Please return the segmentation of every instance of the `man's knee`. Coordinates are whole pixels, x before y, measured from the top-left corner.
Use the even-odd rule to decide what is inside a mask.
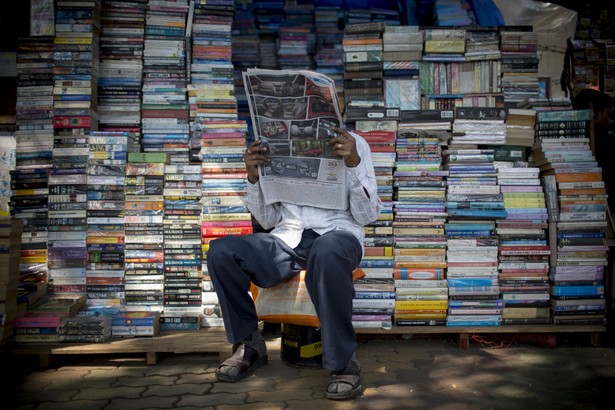
[[[209,244],[209,248],[207,252],[207,260],[214,261],[219,258],[225,258],[229,256],[233,251],[235,240],[235,236],[229,235],[231,236],[222,237],[212,240]]]

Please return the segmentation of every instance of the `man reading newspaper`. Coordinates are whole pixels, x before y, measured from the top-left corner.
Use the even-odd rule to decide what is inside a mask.
[[[305,190],[295,189],[296,202],[287,200],[268,201],[263,191],[263,170],[268,168],[274,160],[270,141],[260,137],[245,149],[244,160],[248,175],[248,192],[245,199],[247,207],[263,228],[273,230],[242,236],[226,236],[211,242],[207,258],[207,266],[219,299],[228,339],[236,349],[232,357],[223,362],[216,372],[217,380],[231,382],[240,381],[268,362],[265,342],[258,329],[258,321],[254,303],[249,291],[251,282],[262,288],[272,287],[294,276],[301,270],[306,269],[305,283],[321,323],[322,351],[322,366],[332,371],[324,394],[330,399],[346,399],[358,396],[362,391],[361,368],[355,354],[357,346],[356,337],[352,324],[353,272],[358,266],[363,255],[364,225],[373,222],[381,212],[382,204],[377,194],[377,186],[369,146],[363,138],[334,125],[320,144],[310,144],[311,151],[306,152],[305,144],[300,151],[291,148],[284,152],[291,160],[286,164],[299,165],[310,155],[319,155],[317,151],[327,152],[333,162],[339,161],[345,181],[337,186],[344,191],[337,194],[344,201],[335,200],[328,204],[326,199],[311,205],[306,205]],[[294,118],[289,106],[286,118],[274,119],[281,122],[275,129],[294,144],[292,134],[318,138],[318,117],[311,132],[305,130],[310,119],[310,107],[301,119]],[[313,106],[310,96],[305,99],[307,88],[305,79],[291,83],[295,88],[275,83],[275,75],[267,75],[269,83],[262,85],[262,93],[283,93],[302,100],[294,102],[293,107]],[[305,177],[298,171],[292,175],[300,182]],[[320,101],[318,115],[328,110]],[[333,176],[339,181],[339,172]]]

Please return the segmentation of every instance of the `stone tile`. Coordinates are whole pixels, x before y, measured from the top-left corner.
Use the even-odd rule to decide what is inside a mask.
[[[18,386],[19,390],[30,391],[37,391],[47,386],[51,385],[57,373],[55,370],[49,370],[47,371],[38,371],[25,376],[23,378],[21,382]]]
[[[102,409],[106,409],[109,402],[106,400],[74,400],[76,401],[65,402],[61,402],[49,401],[43,402],[35,409],[40,410],[81,410],[86,409],[91,410]]]
[[[147,397],[143,398],[136,398],[132,399],[122,398],[112,399],[109,405],[103,410],[131,410],[154,409],[168,409],[175,408],[175,404],[179,399],[176,397]]]
[[[260,377],[257,375],[252,375],[239,382],[223,382],[217,381],[212,385],[211,393],[245,393],[253,391],[265,391],[269,392],[274,390],[276,384],[274,378],[270,377]]]
[[[280,403],[276,400],[275,402],[265,402],[249,403],[238,405],[222,405],[216,406],[216,410],[264,410],[262,409],[271,410],[283,410],[289,408],[295,410],[295,407],[289,407],[284,403]]]
[[[207,406],[211,406],[217,409],[222,405],[242,405],[248,393],[211,393],[203,396],[189,395],[185,395],[176,403],[176,407],[191,406],[202,408]]]
[[[193,383],[198,384],[209,384],[217,382],[216,376],[212,371],[207,373],[197,374],[187,374],[179,376],[179,379],[176,380],[175,384]]]
[[[289,381],[289,383],[278,384],[276,387],[274,396],[270,391],[253,391],[249,392],[245,403],[264,402],[271,401],[273,395],[275,398],[275,402],[282,402],[288,400],[310,400],[312,397],[312,390],[308,388],[299,381]]]
[[[206,394],[209,389],[210,385],[196,384],[182,384],[178,385],[167,385],[163,386],[159,385],[152,385],[148,387],[146,391],[142,393],[142,397],[155,396],[179,396],[187,394],[190,395],[202,395]]]
[[[69,402],[80,393],[80,390],[74,388],[73,390],[62,390],[48,389],[49,388],[37,391],[25,392],[19,392],[17,401],[24,404],[31,403],[35,403],[49,401],[65,402]]]
[[[307,401],[301,400],[289,400],[285,402],[288,406],[287,409],[298,410],[330,409],[339,410],[348,410],[356,408],[356,404],[358,399],[347,400],[341,401],[335,401],[326,399],[323,394],[321,398]]]
[[[171,376],[180,375],[188,373],[195,374],[202,374],[213,366],[213,362],[209,361],[202,361],[194,360],[190,361],[186,360],[174,361],[168,364],[158,365],[151,367],[145,372],[146,376],[160,375],[167,376]],[[217,361],[216,363],[216,369],[217,367]]]
[[[175,384],[178,380],[178,376],[171,376],[153,375],[155,376],[133,377],[122,377],[118,378],[113,382],[112,387],[144,387],[156,385],[165,386],[170,386]]]
[[[97,400],[102,399],[125,398],[133,398],[138,397],[147,389],[144,387],[113,387],[115,388],[101,389],[88,389],[80,390],[78,394],[76,394],[74,398],[75,400],[86,399]]]

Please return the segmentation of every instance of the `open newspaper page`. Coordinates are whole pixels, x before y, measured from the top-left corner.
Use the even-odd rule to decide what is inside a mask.
[[[260,184],[267,204],[282,202],[332,209],[346,209],[348,201],[346,187],[346,171],[344,161],[333,154],[332,149],[326,142],[336,135],[332,128],[341,126],[342,122],[334,81],[324,75],[309,71],[250,69],[243,73],[243,78],[254,128],[255,138],[263,141],[268,147],[270,161],[268,165],[259,167]]]

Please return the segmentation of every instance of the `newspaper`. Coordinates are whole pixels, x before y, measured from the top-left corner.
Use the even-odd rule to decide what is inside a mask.
[[[260,183],[266,204],[282,202],[332,209],[346,209],[348,205],[346,185],[346,169],[343,159],[334,155],[327,141],[337,135],[331,128],[340,127],[343,123],[333,79],[321,74],[309,71],[249,69],[242,74],[252,120],[255,137],[268,147],[270,162],[265,166],[259,166]]]

